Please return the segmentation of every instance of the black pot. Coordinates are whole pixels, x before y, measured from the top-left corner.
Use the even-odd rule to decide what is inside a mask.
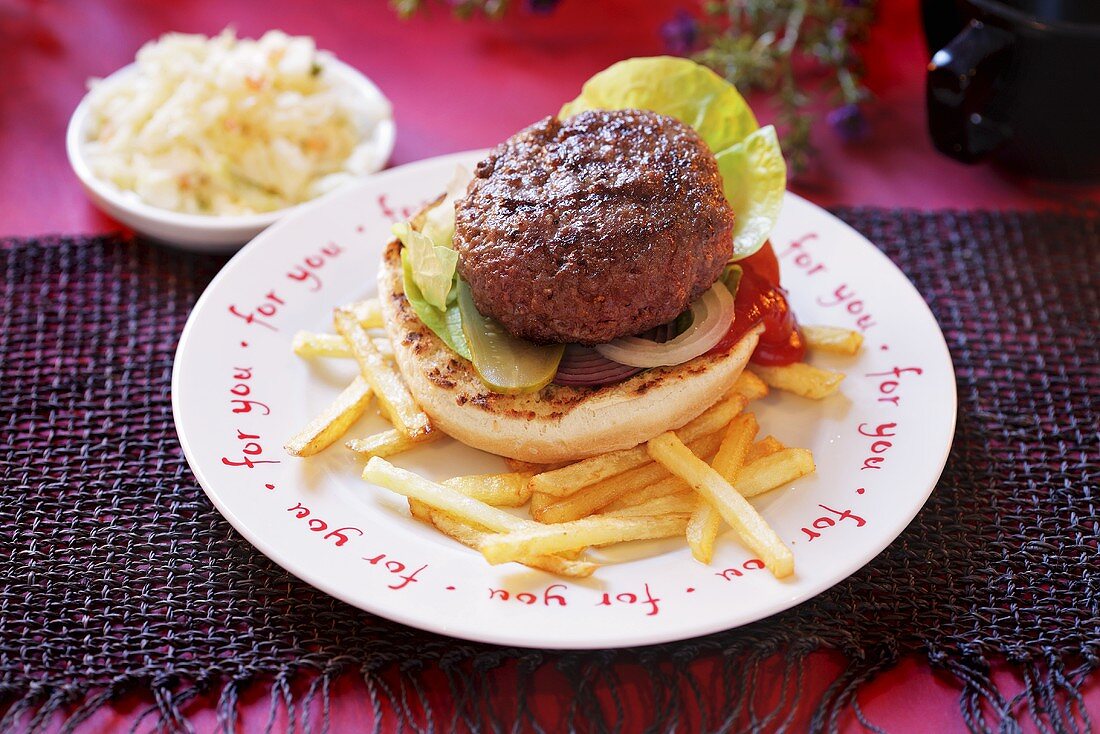
[[[928,128],[937,150],[968,164],[991,158],[1011,169],[1043,177],[1074,179],[1100,179],[1100,0],[922,0],[922,13],[931,56],[927,76]]]

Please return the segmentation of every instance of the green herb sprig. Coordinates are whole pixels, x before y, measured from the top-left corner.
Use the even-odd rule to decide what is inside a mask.
[[[871,95],[863,82],[864,68],[858,49],[873,21],[875,0],[702,0],[696,13],[679,10],[660,29],[669,52],[689,57],[719,73],[744,92],[760,91],[772,94],[778,109],[776,121],[792,178],[806,172],[813,164],[815,152],[811,138],[822,100],[832,109],[825,115],[827,123],[846,144],[862,140],[870,131],[863,107]],[[456,16],[466,18],[477,13],[496,18],[508,11],[515,0],[437,0],[450,7]],[[417,13],[429,0],[391,0],[391,5],[402,17]],[[533,12],[550,13],[562,0],[525,0],[526,7]]]

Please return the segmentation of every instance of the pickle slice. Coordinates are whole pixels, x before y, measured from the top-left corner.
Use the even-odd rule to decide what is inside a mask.
[[[538,345],[510,336],[497,321],[483,315],[477,310],[468,284],[459,278],[457,285],[458,304],[462,318],[462,327],[472,355],[472,362],[480,378],[494,392],[509,394],[536,392],[549,384],[555,375],[565,349],[564,345]]]

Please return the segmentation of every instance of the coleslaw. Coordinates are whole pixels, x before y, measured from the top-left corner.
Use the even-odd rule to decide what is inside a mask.
[[[170,33],[141,47],[133,67],[109,80],[92,80],[85,154],[93,174],[154,206],[184,213],[211,215],[251,214],[276,210],[310,200],[382,165],[369,142],[374,126],[391,115],[385,99],[369,100],[343,87],[327,71],[333,56],[317,49],[313,39],[270,30],[257,40],[239,39],[231,28],[216,36]]]

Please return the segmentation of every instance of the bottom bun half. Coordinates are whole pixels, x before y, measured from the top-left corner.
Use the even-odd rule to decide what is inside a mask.
[[[758,343],[760,326],[752,331],[725,354],[700,356],[679,366],[649,369],[617,384],[598,387],[571,387],[551,385],[536,393],[516,395],[495,394],[484,385],[470,363],[458,355],[421,322],[404,295],[399,242],[390,242],[383,254],[379,278],[379,296],[386,326],[400,370],[413,396],[438,429],[470,446],[506,457],[539,463],[573,460],[637,445],[663,432],[681,427],[711,406],[733,386]]]

